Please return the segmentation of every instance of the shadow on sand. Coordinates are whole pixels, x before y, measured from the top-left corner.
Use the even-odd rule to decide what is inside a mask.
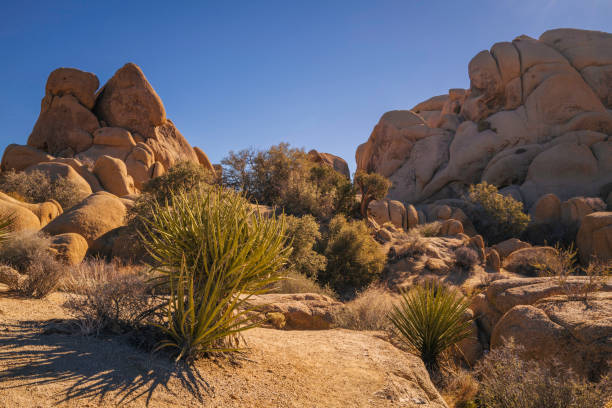
[[[56,329],[48,330],[55,322],[23,322],[19,325],[2,325],[0,333],[0,393],[5,389],[57,384],[67,384],[66,388],[61,391],[61,400],[58,404],[79,399],[88,399],[102,401],[108,395],[116,404],[121,405],[134,401],[145,396],[146,406],[150,403],[154,392],[160,387],[166,392],[175,395],[169,384],[170,380],[176,379],[172,388],[176,389],[179,384],[202,403],[205,395],[212,395],[212,390],[194,366],[182,363],[174,363],[164,356],[146,353],[136,349],[119,337],[103,338],[87,337],[79,335],[59,334]]]

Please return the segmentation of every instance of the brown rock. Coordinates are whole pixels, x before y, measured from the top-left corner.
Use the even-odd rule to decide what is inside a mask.
[[[69,148],[78,153],[88,149],[92,144],[92,134],[99,126],[97,118],[72,95],[56,96],[47,95],[43,100],[40,115],[28,139],[28,145],[55,155]]]
[[[214,173],[216,171],[215,170],[207,155],[198,147],[194,147],[193,149],[198,159],[198,162],[206,169]]]
[[[30,166],[43,162],[47,162],[53,160],[53,156],[46,153],[33,147],[14,144],[10,144],[6,148],[3,155],[1,165],[1,170],[4,171],[12,170],[17,171],[21,171]]]
[[[61,205],[55,200],[51,200],[47,202],[34,204],[22,202],[13,198],[9,196],[4,193],[0,192],[0,200],[7,201],[10,203],[18,205],[27,209],[33,212],[38,218],[40,222],[40,226],[42,227],[48,224],[51,220],[55,218],[63,212]]]
[[[534,222],[539,223],[554,223],[559,221],[561,214],[561,202],[557,196],[553,194],[546,194],[538,199],[530,211]]]
[[[56,258],[65,264],[70,266],[80,264],[87,253],[88,245],[84,237],[76,233],[65,233],[63,234],[59,234],[52,237],[51,248],[55,254]]]
[[[329,166],[350,180],[350,171],[348,165],[345,160],[338,156],[328,153],[321,153],[315,150],[308,151],[309,158],[314,162],[324,164]]]
[[[34,171],[39,171],[44,173],[52,180],[56,180],[60,178],[66,179],[76,186],[79,192],[79,198],[83,198],[92,193],[89,183],[74,170],[70,165],[58,162],[43,162],[38,164],[31,166],[26,169],[26,173],[30,173]]]
[[[561,218],[562,222],[566,225],[580,225],[580,224],[585,216],[595,211],[592,207],[584,197],[574,197],[566,201],[561,204]]]
[[[419,222],[419,215],[416,209],[413,205],[409,204],[409,205],[404,208],[406,208],[407,228],[408,229],[418,226]]]
[[[43,228],[43,232],[53,235],[68,233],[76,233],[84,237],[90,247],[94,244],[96,240],[109,231],[121,226],[125,223],[126,208],[122,202],[115,196],[107,192],[99,192],[91,195],[81,202],[50,222],[47,226]]]
[[[183,161],[191,161],[198,164],[198,159],[193,149],[187,141],[169,119],[162,125],[155,127],[154,132],[154,137],[146,139],[146,143],[154,153],[155,160],[162,163],[165,169],[168,169],[178,162]]]
[[[501,259],[505,258],[514,252],[524,248],[530,248],[531,244],[527,243],[515,238],[512,238],[492,246],[499,254]]]
[[[500,256],[496,250],[492,248],[487,248],[486,253],[486,267],[493,272],[497,273],[500,272],[501,265],[501,261]]]
[[[83,164],[80,160],[73,158],[56,158],[51,162],[54,162],[66,164],[73,168],[89,185],[94,193],[102,190],[100,183],[96,176],[92,173],[87,165]],[[92,165],[93,168],[93,162]]]
[[[557,249],[550,247],[545,246],[541,247],[536,247],[524,248],[513,252],[504,259],[503,264],[503,268],[511,272],[518,273],[525,275],[532,275],[537,273],[537,270],[534,265],[536,264],[545,262],[547,257],[557,255]]]
[[[483,348],[478,338],[478,328],[476,323],[474,320],[474,313],[471,309],[467,309],[464,315],[464,319],[471,321],[470,333],[468,337],[460,341],[457,345],[459,352],[459,356],[466,361],[469,366],[474,366],[483,354]]]
[[[137,145],[129,131],[122,128],[114,127],[103,127],[96,130],[93,134],[93,144],[98,145],[112,146],[131,147]]]
[[[165,169],[163,165],[159,162],[155,162],[151,169],[151,178],[155,178],[160,176],[164,174],[165,173]]]
[[[271,313],[279,313],[283,314],[286,320],[285,329],[296,330],[312,330],[329,329],[331,325],[335,308],[341,307],[342,304],[324,295],[316,294],[306,293],[304,294],[271,294],[255,296],[251,297],[248,301],[249,305],[257,308],[259,312],[264,314]]]
[[[440,235],[445,236],[454,236],[463,233],[463,226],[460,221],[452,219],[446,219],[442,224],[440,231]]]
[[[154,128],[165,123],[166,119],[165,110],[161,100],[139,67],[132,63],[128,63],[118,70],[100,91],[97,98],[94,110],[98,117],[110,126],[124,128],[143,135],[147,138],[155,137]]]
[[[33,212],[21,205],[10,201],[0,200],[0,216],[5,217],[13,217],[13,222],[11,226],[11,231],[38,230],[40,229],[40,220]]]
[[[115,158],[107,156],[101,156],[96,162],[93,171],[95,175],[99,178],[104,188],[109,192],[117,196],[122,196],[134,193],[135,189],[133,179],[128,174],[126,166],[124,162]]]
[[[593,256],[602,261],[612,260],[612,212],[596,212],[588,215],[583,218],[581,225],[576,238],[576,243],[579,250],[580,258],[582,263],[588,263]]]
[[[96,75],[91,73],[72,68],[58,68],[49,75],[46,85],[46,91],[47,95],[59,96],[68,95],[74,96],[82,105],[88,109],[92,109],[95,101],[95,93],[99,86],[99,81]]]
[[[132,149],[130,146],[115,146],[97,145],[93,145],[87,150],[76,155],[75,158],[83,162],[90,163],[92,168],[95,163],[99,158],[103,156],[107,156],[119,159],[125,161]]]

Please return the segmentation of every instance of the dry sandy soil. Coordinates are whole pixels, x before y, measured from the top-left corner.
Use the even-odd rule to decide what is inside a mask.
[[[99,338],[59,332],[48,329],[59,325],[52,320],[69,318],[62,306],[66,296],[56,292],[44,300],[18,298],[0,290],[0,407],[7,407],[142,407],[367,407],[445,407],[444,403],[427,378],[421,361],[401,351],[371,332],[357,332],[338,329],[322,331],[281,331],[260,328],[252,330],[245,335],[249,348],[240,364],[203,360],[190,367],[172,364],[168,358],[135,349],[121,336]]]

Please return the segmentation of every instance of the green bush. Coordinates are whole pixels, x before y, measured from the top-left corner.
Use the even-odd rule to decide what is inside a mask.
[[[369,203],[374,200],[379,200],[385,197],[392,183],[388,179],[381,175],[376,173],[367,173],[363,171],[358,171],[355,175],[355,184],[361,193],[361,203],[360,208],[362,217],[367,219],[367,211]]]
[[[337,292],[345,297],[351,297],[359,290],[366,287],[380,276],[386,260],[386,256],[380,244],[377,243],[371,235],[364,221],[348,221],[343,215],[337,215],[330,222],[326,240],[324,253],[327,259],[327,268],[319,274],[319,279],[323,284],[328,284]]]
[[[273,217],[267,218],[261,217],[241,195],[217,187],[213,187],[170,196],[167,207],[156,203],[151,218],[145,221],[145,229],[142,238],[145,245],[155,262],[155,269],[160,275],[156,282],[170,289],[169,299],[166,305],[167,323],[162,327],[168,338],[159,346],[178,349],[177,359],[195,357],[201,354],[228,352],[239,348],[238,333],[254,326],[247,316],[249,309],[245,304],[252,295],[266,292],[275,281],[280,280],[279,270],[284,265],[289,249],[285,245],[284,225]]]
[[[310,215],[306,215],[301,217],[289,216],[284,216],[286,228],[285,233],[291,246],[292,250],[287,263],[287,268],[295,271],[309,277],[316,278],[319,272],[325,269],[327,262],[325,256],[319,254],[313,249],[317,241],[321,239],[321,234],[319,230],[319,226],[314,217]]]
[[[610,378],[603,378],[597,384],[587,381],[561,366],[556,362],[549,362],[545,365],[532,360],[528,361],[521,358],[521,348],[511,343],[505,346],[491,350],[475,368],[477,377],[480,381],[480,389],[476,398],[479,407],[488,408],[545,408],[552,407],[567,408],[604,407],[610,400],[612,385]]]
[[[183,161],[177,163],[169,169],[165,174],[147,181],[144,185],[142,191],[150,195],[161,204],[172,194],[178,194],[190,191],[203,184],[214,184],[217,176],[199,164],[189,161]]]
[[[32,203],[39,203],[48,201],[54,199],[59,202],[63,209],[67,209],[79,203],[86,195],[75,183],[68,179],[60,177],[54,179],[50,178],[47,174],[38,170],[30,172],[17,172],[13,171],[3,172],[0,178],[0,190],[14,196],[22,198],[26,201]]]
[[[432,372],[438,371],[440,354],[468,336],[471,330],[471,321],[465,319],[464,314],[468,307],[468,303],[463,296],[457,292],[442,285],[428,282],[425,286],[417,286],[407,293],[402,293],[402,299],[389,315],[391,321],[398,336],[411,352],[421,357],[428,369]]]
[[[499,194],[496,187],[483,181],[482,183],[470,186],[469,194],[467,199],[476,206],[469,215],[476,229],[484,238],[491,245],[513,237],[519,236],[525,229],[529,223],[531,217],[523,212],[523,204],[509,196],[507,197]]]
[[[223,168],[223,185],[241,192],[254,203],[280,207],[288,214],[299,216],[307,214],[326,220],[336,213],[348,213],[353,209],[354,195],[351,183],[345,177],[328,166],[312,162],[302,149],[291,148],[288,144],[282,143],[265,151],[258,151],[248,149],[237,152],[230,152],[228,156],[222,160]]]

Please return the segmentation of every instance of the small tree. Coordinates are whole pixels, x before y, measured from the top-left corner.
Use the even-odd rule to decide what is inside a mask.
[[[369,203],[374,200],[378,200],[384,198],[392,184],[388,179],[381,175],[376,173],[367,173],[360,170],[355,175],[354,180],[355,184],[360,190],[362,195],[361,202],[361,213],[364,219],[367,218],[367,211]]]

